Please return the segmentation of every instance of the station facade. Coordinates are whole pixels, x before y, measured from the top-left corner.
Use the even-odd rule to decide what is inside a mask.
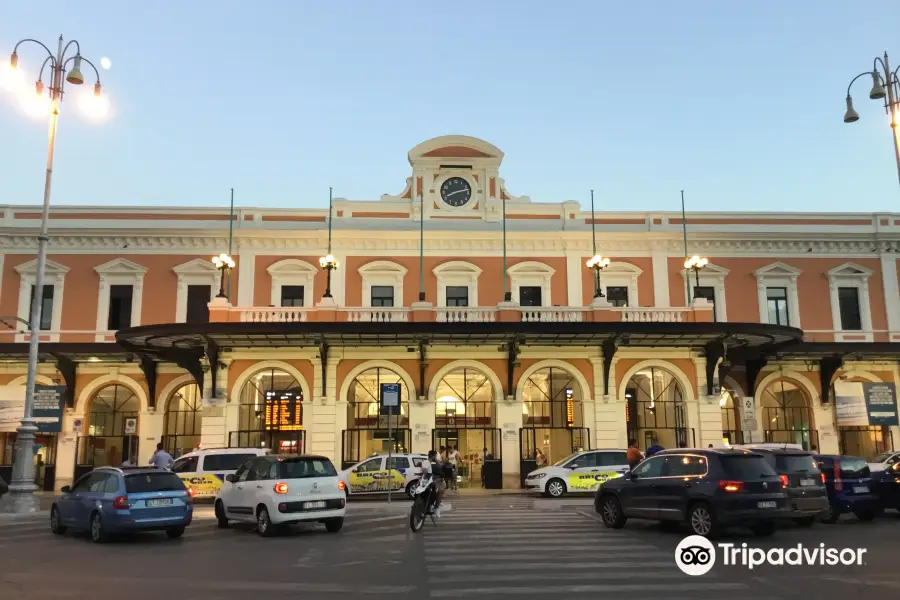
[[[385,450],[423,452],[441,446],[456,445],[463,458],[465,485],[483,485],[486,463],[498,464],[503,479],[486,484],[514,488],[538,461],[554,462],[581,448],[624,448],[631,437],[643,448],[771,441],[799,443],[826,453],[874,454],[895,448],[900,432],[894,425],[842,425],[834,408],[836,382],[897,382],[900,353],[899,214],[695,213],[687,215],[688,253],[709,259],[699,273],[686,271],[681,213],[586,212],[576,201],[540,202],[510,193],[501,174],[502,152],[487,142],[460,135],[428,140],[409,151],[411,172],[401,193],[367,201],[336,199],[329,209],[224,209],[59,207],[51,210],[51,237],[42,302],[39,384],[66,386],[62,432],[38,436],[39,483],[56,490],[91,466],[147,461],[160,440],[175,456],[199,447],[264,446],[280,451],[321,453],[345,466]],[[0,206],[0,390],[25,385],[29,305],[33,293],[40,210],[29,206]],[[378,403],[385,384],[400,384],[400,415],[384,417]],[[235,265],[224,281],[210,258],[229,249],[229,224]],[[12,464],[15,432],[0,432],[0,472]],[[598,279],[587,266],[594,253],[611,259]],[[319,264],[330,253],[338,264],[330,273]]]

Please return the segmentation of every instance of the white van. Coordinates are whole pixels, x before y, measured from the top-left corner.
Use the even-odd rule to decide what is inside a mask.
[[[186,454],[180,457],[174,462],[171,470],[177,474],[184,482],[195,498],[214,498],[224,482],[226,475],[234,473],[243,463],[252,458],[269,454],[270,448],[219,448],[217,449],[201,449]]]

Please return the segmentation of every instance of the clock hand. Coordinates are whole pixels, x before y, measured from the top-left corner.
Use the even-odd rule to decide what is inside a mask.
[[[461,189],[447,194],[448,197],[451,196],[468,191],[464,189]]]

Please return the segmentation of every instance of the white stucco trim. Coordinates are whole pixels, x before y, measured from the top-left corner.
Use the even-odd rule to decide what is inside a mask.
[[[611,262],[609,266],[600,273],[600,286],[608,297],[608,287],[626,287],[628,291],[628,307],[637,307],[641,306],[639,299],[638,276],[643,273],[642,269],[630,263],[629,262]]]
[[[367,263],[357,270],[362,277],[362,307],[371,308],[371,290],[373,286],[389,286],[394,288],[394,307],[403,307],[403,282],[408,270],[400,264],[385,260],[376,260]]]
[[[254,305],[254,288],[255,272],[256,254],[248,249],[242,248],[238,254],[239,263],[238,266],[238,276],[237,295],[232,294],[232,298],[236,297],[238,306],[249,307]]]
[[[348,400],[349,387],[358,375],[369,369],[379,368],[383,368],[395,373],[400,377],[407,389],[407,398],[411,404],[417,397],[417,392],[414,381],[408,372],[399,365],[393,362],[384,360],[371,360],[358,365],[349,372],[343,379],[340,390],[339,401],[346,404]]]
[[[571,364],[565,361],[554,359],[546,359],[535,363],[524,371],[519,378],[516,388],[516,401],[524,401],[524,390],[530,376],[542,369],[548,368],[561,369],[568,373],[574,378],[581,390],[582,403],[593,402],[593,391],[582,371]]]
[[[120,257],[93,268],[99,276],[98,306],[96,324],[96,332],[107,332],[110,300],[110,286],[115,285],[130,285],[133,289],[130,327],[140,326],[142,306],[143,280],[148,268]],[[95,337],[95,341],[101,342],[105,340],[107,334],[99,333]]]
[[[833,326],[835,333],[835,341],[859,341],[861,335],[869,342],[873,341],[872,324],[869,289],[869,279],[873,271],[856,263],[848,262],[827,271],[832,312]],[[838,294],[839,287],[854,287],[858,290],[862,331],[843,330],[841,321]]]
[[[482,272],[481,268],[470,262],[453,260],[442,263],[434,268],[433,272],[437,279],[437,306],[446,307],[446,289],[450,286],[463,286],[468,288],[468,306],[473,307],[478,307],[478,279]]]
[[[313,288],[314,277],[318,271],[311,263],[297,259],[285,259],[268,266],[267,271],[271,277],[271,287],[270,304],[275,307],[281,307],[281,299],[282,287],[286,285],[296,285],[304,287],[303,307],[314,307]]]
[[[218,292],[220,281],[220,274],[211,261],[197,258],[172,268],[178,278],[176,298],[176,313],[175,322],[182,323],[186,321],[188,290],[189,285],[210,285],[210,302]]]
[[[654,250],[651,254],[654,290],[654,306],[658,308],[666,308],[671,306],[669,285],[668,256],[666,252]]]
[[[700,272],[700,287],[704,287],[709,286],[714,288],[715,306],[715,317],[718,322],[727,322],[726,298],[725,289],[725,278],[730,272],[728,269],[709,263]],[[690,277],[689,283],[693,301],[693,290],[696,285],[696,279],[693,270],[682,269],[680,271],[682,278]],[[681,286],[687,292],[685,285]]]
[[[281,370],[291,375],[298,383],[301,388],[303,396],[302,401],[305,403],[313,400],[308,382],[299,370],[294,366],[286,362],[275,360],[268,360],[255,363],[247,368],[237,377],[228,397],[228,402],[239,404],[241,391],[246,382],[251,378],[262,372],[277,369]],[[304,414],[304,420],[308,416]]]
[[[63,306],[63,297],[65,276],[70,271],[68,267],[51,260],[47,259],[45,264],[43,284],[54,286],[51,326],[50,330],[41,335],[48,335],[51,342],[58,342],[61,329]],[[35,259],[16,266],[15,270],[19,273],[20,279],[19,296],[17,316],[26,322],[30,322],[30,313],[31,287],[35,284],[37,260]],[[25,334],[16,334],[16,342],[26,342]],[[43,290],[35,290],[35,294],[39,295]]]
[[[675,365],[667,361],[658,359],[649,359],[640,362],[631,367],[619,380],[618,393],[618,398],[624,399],[627,387],[630,380],[637,372],[652,367],[664,369],[672,374],[682,387],[682,391],[685,403],[696,401],[694,387],[686,374],[679,368]],[[694,427],[690,423],[686,422],[684,427]],[[685,421],[688,421],[688,414],[685,410]]]
[[[480,361],[460,359],[443,366],[433,377],[430,384],[427,398],[429,402],[436,403],[436,393],[441,380],[448,374],[455,370],[462,369],[471,369],[479,372],[487,377],[491,384],[493,389],[493,402],[498,405],[503,399],[503,387],[501,381],[494,371]]]
[[[39,385],[44,385],[51,386],[56,385],[54,381],[51,378],[44,375],[36,374],[35,383]],[[13,379],[5,385],[10,386],[26,386],[27,382],[27,374]]]
[[[543,262],[527,260],[517,263],[506,270],[510,279],[512,298],[513,302],[519,303],[519,291],[520,287],[534,286],[541,287],[541,293],[542,307],[553,307],[551,295],[551,279],[556,270]]]
[[[782,262],[775,262],[754,271],[754,275],[757,279],[757,288],[760,319],[760,323],[768,323],[767,292],[767,287],[781,287],[786,288],[786,295],[788,310],[789,326],[801,329],[799,305],[799,298],[797,281],[803,271]]]
[[[880,258],[881,273],[883,284],[883,289],[885,301],[887,324],[889,332],[895,332],[900,330],[900,282],[898,280],[896,256],[891,254],[882,254]],[[2,258],[0,258],[0,268],[2,268]]]
[[[138,398],[140,405],[140,413],[148,412],[148,397],[142,386],[135,379],[119,373],[114,374],[103,375],[93,380],[83,388],[77,399],[74,412],[78,414],[89,414],[89,404],[95,395],[103,388],[116,384],[129,388]],[[138,431],[140,432],[140,421]]]
[[[157,410],[161,412],[167,412],[169,401],[176,391],[187,385],[196,385],[196,382],[191,374],[184,374],[177,377],[171,381],[158,392],[157,401]]]

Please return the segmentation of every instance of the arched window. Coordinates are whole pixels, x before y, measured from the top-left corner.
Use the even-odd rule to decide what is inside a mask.
[[[636,440],[640,447],[645,449],[657,444],[667,448],[694,446],[693,433],[686,428],[684,392],[677,378],[668,370],[658,367],[648,367],[633,374],[626,387],[626,414],[628,437]]]
[[[118,466],[127,461],[136,465],[138,453],[140,400],[137,395],[131,388],[121,384],[111,384],[98,390],[88,402],[88,436],[78,439],[76,477],[93,467],[104,466]]]
[[[345,467],[355,463],[375,453],[388,452],[393,437],[393,452],[408,452],[410,444],[409,415],[409,390],[407,385],[398,373],[390,369],[382,367],[374,367],[365,370],[355,376],[349,386],[347,394],[348,409],[348,429],[344,431],[342,462]],[[386,384],[399,386],[400,392],[399,414],[394,413],[388,422],[389,414],[381,414],[381,389]]]
[[[583,413],[583,392],[574,375],[566,369],[555,367],[548,367],[537,370],[528,376],[523,386],[523,427],[521,443],[522,460],[554,463],[577,451],[590,448],[589,430],[586,426]]]
[[[768,384],[761,394],[762,420],[765,442],[801,444],[806,450],[814,446],[818,448],[817,433],[813,426],[813,420],[806,395],[794,382],[782,377]]]
[[[257,372],[244,383],[240,392],[239,418],[238,431],[231,432],[228,443],[232,447],[269,447],[278,452],[303,452],[302,410],[303,392],[299,381],[291,373],[273,366]]]
[[[166,449],[174,458],[192,451],[198,447],[201,439],[202,401],[200,390],[196,383],[188,383],[177,389],[169,398],[166,403],[164,427],[164,442]]]

